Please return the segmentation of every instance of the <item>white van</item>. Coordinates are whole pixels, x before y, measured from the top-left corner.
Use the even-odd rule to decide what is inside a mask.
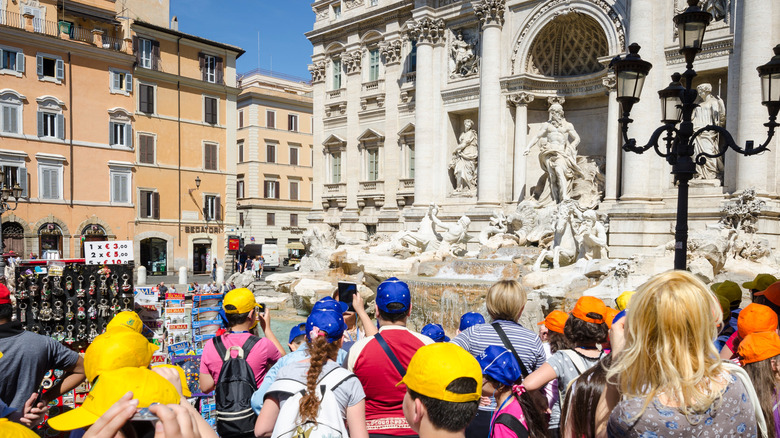
[[[274,271],[280,267],[281,262],[280,261],[278,245],[274,244],[262,244],[261,250],[261,254],[264,259],[264,270],[270,270]]]

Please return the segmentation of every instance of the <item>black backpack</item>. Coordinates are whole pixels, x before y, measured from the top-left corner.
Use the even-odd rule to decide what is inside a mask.
[[[254,436],[254,428],[257,417],[251,406],[251,398],[257,387],[254,373],[245,358],[261,338],[250,335],[242,347],[231,347],[227,349],[222,341],[221,337],[214,337],[214,345],[218,354],[223,361],[218,381],[215,388],[216,415],[217,421],[217,432],[222,438],[235,437]],[[233,350],[238,350],[238,355],[234,359],[229,353]]]

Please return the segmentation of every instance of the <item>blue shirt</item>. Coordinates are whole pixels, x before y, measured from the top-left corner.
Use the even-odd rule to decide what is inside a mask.
[[[266,374],[259,388],[253,394],[251,400],[251,405],[256,414],[259,414],[264,401],[264,397],[271,385],[276,379],[279,371],[288,364],[304,360],[308,357],[306,343],[302,343],[297,350],[286,355],[276,362]],[[346,359],[347,353],[344,349],[339,349],[337,360],[337,364],[342,364]]]

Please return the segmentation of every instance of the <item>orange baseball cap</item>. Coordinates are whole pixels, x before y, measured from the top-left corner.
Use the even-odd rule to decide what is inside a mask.
[[[544,324],[548,330],[563,334],[565,324],[569,316],[569,314],[559,310],[554,310],[549,313],[545,319],[537,324],[538,325]]]
[[[571,314],[573,316],[584,321],[596,324],[600,324],[605,322],[605,316],[607,311],[607,307],[601,299],[591,296],[584,296],[579,298]],[[588,313],[594,313],[600,316],[599,318],[595,318],[587,317]]]
[[[758,292],[753,295],[757,296],[764,296],[771,302],[776,305],[780,306],[780,281],[773,283],[763,291]]]
[[[608,328],[611,329],[612,327],[613,321],[619,312],[618,310],[611,308],[607,307],[606,314],[604,315],[605,323],[606,323]]]
[[[780,336],[775,332],[762,332],[751,334],[741,341],[738,348],[738,355],[740,356],[742,364],[747,364],[762,361],[780,355]]]
[[[777,315],[770,307],[755,303],[751,303],[740,312],[738,319],[738,334],[741,339],[745,339],[749,335],[755,333],[776,331],[778,327],[778,319]]]

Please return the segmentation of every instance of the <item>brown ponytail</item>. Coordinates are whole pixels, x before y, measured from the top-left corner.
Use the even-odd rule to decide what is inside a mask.
[[[306,392],[300,401],[299,408],[300,417],[303,422],[312,421],[316,424],[316,419],[319,409],[320,401],[316,393],[317,383],[323,367],[327,360],[336,358],[339,350],[339,342],[328,343],[326,336],[317,336],[313,340],[307,341],[308,351],[310,358],[310,367],[307,374],[307,385]]]

